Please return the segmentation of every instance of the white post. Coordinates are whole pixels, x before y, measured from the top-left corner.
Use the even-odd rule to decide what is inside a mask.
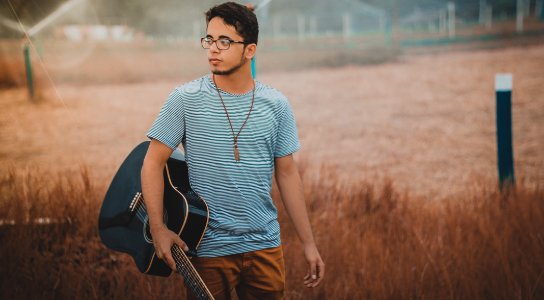
[[[281,16],[277,15],[273,17],[273,36],[276,40],[277,39],[280,37],[281,31],[281,22],[280,17]]]
[[[201,35],[200,22],[202,21],[198,20],[194,20],[196,21],[193,21],[193,40],[198,41],[200,41]],[[196,44],[199,45],[199,43]]]
[[[305,18],[304,16],[299,14],[298,16],[297,14],[297,21],[298,35],[298,39],[299,41],[303,41],[305,38]]]
[[[346,13],[347,14],[343,14],[343,36],[347,41],[351,35],[351,22],[350,15]]]
[[[493,18],[492,12],[493,10],[492,5],[487,5],[486,8],[486,19],[485,26],[487,29],[491,29],[492,28]]]
[[[350,37],[351,35],[351,18],[349,14],[345,13],[344,15],[343,13],[343,35],[346,39]]]
[[[523,32],[523,28],[524,8],[524,0],[517,0],[516,15],[516,31],[519,33]]]
[[[447,15],[446,11],[442,10],[441,10],[439,14],[439,30],[441,33],[445,33],[447,29]]]
[[[487,7],[486,0],[480,0],[479,3],[479,23],[483,25],[484,24],[485,24],[487,20],[486,17],[486,13],[487,13],[486,9]]]
[[[313,16],[309,18],[309,27],[310,33],[313,37],[317,36],[317,17]]]
[[[448,14],[448,32],[449,38],[454,38],[455,36],[455,3],[451,2],[448,2],[447,6]],[[522,0],[517,0],[520,1]]]
[[[379,32],[384,33],[386,29],[386,16],[384,14],[380,14],[379,17]]]

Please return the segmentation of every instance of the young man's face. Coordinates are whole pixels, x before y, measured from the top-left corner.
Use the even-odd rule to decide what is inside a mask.
[[[244,44],[236,43],[231,43],[229,49],[223,50],[218,49],[217,43],[213,43],[207,51],[207,56],[210,68],[212,73],[218,75],[229,75],[237,71],[241,67],[246,64],[252,55],[248,51],[248,46],[244,47]],[[243,39],[236,31],[235,27],[225,24],[222,18],[218,17],[214,17],[208,24],[207,33],[206,37],[210,38],[214,40],[225,38],[235,41],[243,41]]]

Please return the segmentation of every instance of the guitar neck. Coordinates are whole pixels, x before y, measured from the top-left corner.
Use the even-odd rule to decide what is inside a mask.
[[[194,267],[185,253],[177,245],[173,245],[172,249],[172,255],[176,264],[177,272],[181,274],[185,280],[186,285],[188,285],[199,300],[200,299],[213,300],[214,298],[213,296]]]

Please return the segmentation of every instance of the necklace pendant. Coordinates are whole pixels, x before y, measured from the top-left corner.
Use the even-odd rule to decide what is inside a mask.
[[[234,157],[237,162],[241,161],[240,160],[240,156],[239,151],[237,145],[234,145]]]

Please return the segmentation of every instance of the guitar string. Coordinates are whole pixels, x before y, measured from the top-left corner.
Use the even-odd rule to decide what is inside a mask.
[[[202,296],[206,295],[210,296],[211,294],[198,274],[196,270],[187,257],[185,253],[181,252],[181,249],[175,245],[177,247],[173,247],[173,252],[172,252],[174,257],[185,261],[185,265],[182,265],[186,272],[188,272],[189,276],[192,280],[191,284],[192,284],[193,288],[202,293]]]
[[[199,291],[203,293],[202,295],[203,297],[205,293],[209,298],[211,295],[211,293],[204,284],[204,283],[194,267],[190,262],[188,258],[185,254],[180,251],[182,250],[178,248],[180,247],[173,247],[174,251],[172,252],[174,256],[181,260],[185,260],[186,264],[181,267],[185,267],[186,272],[189,272],[190,276],[194,280],[192,283],[197,285],[196,287]]]
[[[190,262],[187,257],[185,262],[189,264],[190,272],[187,272],[187,276],[191,278],[194,283],[197,283],[197,281],[202,281],[202,280]],[[144,222],[146,215],[145,204],[146,203],[142,201],[138,201],[138,207],[136,213],[140,221]],[[210,291],[204,290],[199,286],[195,287],[199,289],[199,291],[204,293],[206,294]],[[173,252],[172,250],[173,257],[174,255],[179,259],[182,259],[179,254],[175,255],[174,250]],[[143,199],[140,195],[138,199]],[[179,249],[174,247],[173,247],[173,249]]]
[[[187,263],[187,268],[189,268],[195,278],[194,280],[195,280],[194,284],[198,284],[198,287],[204,295],[205,293],[209,298],[213,299],[213,295],[212,294],[200,276],[191,262],[190,262],[188,257],[187,257],[178,247],[174,249],[178,252],[174,255],[180,256],[180,255],[184,257]]]

